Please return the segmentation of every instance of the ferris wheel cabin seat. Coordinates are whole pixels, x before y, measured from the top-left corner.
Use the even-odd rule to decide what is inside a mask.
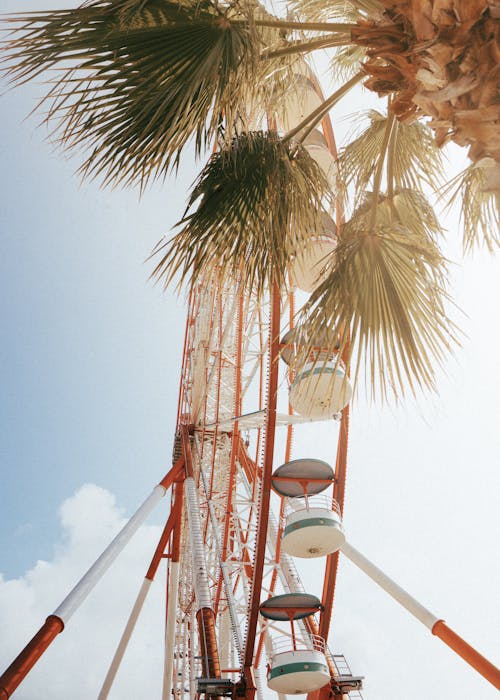
[[[268,670],[267,679],[268,687],[276,692],[293,695],[314,692],[329,683],[331,676],[325,652],[326,647],[323,639],[317,635],[306,635],[298,638],[294,629],[294,621],[306,618],[321,609],[321,602],[316,596],[305,593],[292,593],[272,597],[261,603],[260,612],[263,617],[276,622],[288,622],[291,626],[291,636],[279,636],[271,639],[271,649],[268,660]]]
[[[329,259],[337,245],[336,225],[331,217],[325,212],[322,217],[321,232],[312,234],[304,248],[296,257],[291,268],[291,280],[301,290],[310,293],[327,277],[329,270]]]
[[[323,133],[318,129],[314,129],[304,140],[303,144],[309,154],[317,163],[323,172],[332,189],[335,190],[337,185],[337,177],[338,171],[335,158],[330,151]]]

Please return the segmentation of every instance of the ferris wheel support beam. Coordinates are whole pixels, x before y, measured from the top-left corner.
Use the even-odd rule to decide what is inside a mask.
[[[342,411],[336,461],[335,476],[333,498],[339,505],[342,514],[344,507],[347,461],[348,438],[349,432],[349,405]],[[338,565],[339,552],[335,552],[327,557],[327,561],[322,598],[322,611],[320,616],[319,633],[326,642],[328,637],[331,621]]]
[[[162,500],[167,491],[180,476],[184,462],[182,457],[173,466],[161,482],[154,489],[134,514],[59,606],[47,619],[44,624],[7,669],[0,678],[0,700],[7,700],[21,683],[57,636],[64,628],[69,619],[84,601],[158,503]]]
[[[253,661],[263,575],[263,569],[266,553],[266,548],[270,500],[272,470],[273,466],[278,380],[279,339],[280,327],[280,295],[278,285],[274,282],[272,288],[271,299],[269,371],[269,379],[267,399],[267,415],[263,466],[258,513],[258,527],[256,541],[252,583],[248,614],[247,634],[244,657],[244,674],[247,685],[247,700],[252,700],[255,694],[256,687],[253,671]]]
[[[119,643],[110,665],[97,700],[105,700],[108,696],[119,668],[138,619],[151,586],[154,579],[166,547],[180,513],[180,508],[178,500],[176,500],[161,536],[146,575],[140,589]],[[179,492],[176,488],[176,494]]]
[[[500,670],[478,652],[457,634],[446,625],[444,621],[433,614],[357,550],[345,541],[340,551],[394,599],[448,646],[488,681],[500,690]]]
[[[169,570],[167,598],[166,625],[165,623],[165,657],[162,696],[163,700],[169,700],[171,694],[173,671],[173,654],[171,653],[174,646],[175,629],[177,612],[178,594],[180,566],[180,541],[182,529],[183,488],[179,486],[179,493],[175,505],[175,521]]]

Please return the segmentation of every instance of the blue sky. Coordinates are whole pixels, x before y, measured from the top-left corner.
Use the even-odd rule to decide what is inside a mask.
[[[147,193],[140,201],[137,192],[103,191],[93,184],[80,184],[74,173],[78,161],[66,159],[44,141],[45,129],[36,130],[39,115],[23,121],[36,102],[33,86],[2,96],[0,110],[3,136],[0,153],[2,162],[0,228],[2,255],[0,260],[2,333],[0,365],[2,393],[1,408],[1,452],[4,477],[1,495],[2,527],[2,569],[11,576],[19,573],[36,556],[48,556],[54,531],[56,505],[81,482],[94,481],[113,489],[128,508],[160,477],[170,459],[170,446],[174,427],[184,316],[182,302],[147,280],[153,263],[144,262],[153,246],[177,219],[184,205],[186,180],[180,186],[169,184]]]
[[[147,279],[152,265],[144,261],[154,244],[179,219],[195,169],[186,167],[178,181],[155,187],[139,200],[137,192],[101,190],[95,184],[81,184],[73,174],[78,162],[53,151],[35,117],[23,121],[36,102],[36,88],[26,85],[0,99],[1,146],[0,271],[2,332],[0,351],[0,456],[2,465],[0,567],[7,583],[1,589],[7,611],[0,623],[7,626],[10,647],[0,647],[6,662],[58,602],[71,584],[99,552],[123,518],[129,516],[169,466],[174,427],[185,312],[183,300],[152,285]],[[461,262],[457,216],[447,219],[452,291],[464,314],[455,313],[465,332],[462,349],[458,349],[440,379],[440,396],[382,410],[361,400],[354,406],[350,446],[346,520],[350,540],[493,660],[500,657],[498,581],[500,577],[498,499],[500,491],[500,358],[498,259],[481,252]],[[367,700],[417,700],[431,686],[431,697],[449,700],[473,696],[479,700],[492,700],[497,694],[408,618],[347,563],[339,579],[334,639],[356,671],[367,676]],[[48,662],[70,665],[68,649],[77,649],[78,633],[88,642],[91,627],[127,575],[127,593],[135,590],[123,567],[74,622]],[[336,427],[322,424],[297,430],[294,455],[307,454],[334,460]],[[47,700],[66,698],[41,668],[22,700],[40,700],[40,687],[47,688]],[[88,660],[85,678],[81,698],[88,700],[102,675],[102,662]],[[138,586],[148,551],[137,545],[130,556]],[[20,606],[17,591],[29,590],[37,605]],[[310,563],[305,579],[311,590],[321,577]],[[19,2],[7,0],[5,11],[19,9]],[[149,547],[156,531],[146,530],[145,535]],[[161,508],[150,527],[160,522],[165,510]],[[7,609],[16,609],[15,630]],[[44,8],[43,0],[31,0],[31,7]],[[132,603],[123,599],[123,612]]]

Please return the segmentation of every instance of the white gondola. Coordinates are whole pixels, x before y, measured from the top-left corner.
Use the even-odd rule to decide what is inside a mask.
[[[334,192],[337,188],[337,183],[338,169],[335,158],[331,153],[324,135],[319,129],[314,129],[304,140],[303,145],[312,157],[318,164],[323,172],[331,187]]]
[[[352,394],[352,386],[341,363],[336,358],[323,360],[315,358],[302,366],[296,375],[290,387],[289,400],[292,407],[300,415],[315,419],[325,419],[332,418],[342,410],[350,401]]]
[[[304,72],[295,76],[295,84],[291,86],[285,97],[280,109],[280,113],[279,122],[282,129],[286,132],[298,126],[306,117],[320,106],[323,102],[320,96],[316,90],[311,79],[307,74],[307,69],[304,65]]]
[[[310,293],[327,277],[331,264],[331,256],[337,244],[336,226],[333,220],[328,214],[324,213],[322,219],[320,234],[312,234],[310,238],[306,243],[304,249],[296,257],[291,270],[291,281],[303,291]]]
[[[339,507],[335,502],[332,508],[332,500],[324,496],[308,496],[303,499],[288,499],[286,517],[281,546],[283,551],[292,556],[302,558],[312,558],[324,556],[338,551],[343,544],[345,539]]]
[[[303,619],[318,612],[321,608],[321,602],[316,596],[306,593],[289,593],[266,599],[260,606],[260,612],[263,617],[274,622],[289,622],[292,635],[272,638],[269,658],[267,681],[271,689],[283,694],[299,694],[313,692],[330,682],[331,676],[325,653],[325,641],[317,635],[302,635],[298,637],[295,631],[294,621]]]
[[[310,639],[309,643],[298,641],[295,649],[291,648],[290,637],[279,637],[272,640],[272,650],[269,662],[267,681],[269,688],[279,693],[294,695],[313,692],[325,686],[330,680],[330,673],[324,651],[324,643],[322,639],[315,636]]]

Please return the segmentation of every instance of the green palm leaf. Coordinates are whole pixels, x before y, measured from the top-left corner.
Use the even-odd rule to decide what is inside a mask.
[[[168,283],[177,272],[182,281],[195,279],[216,268],[225,277],[238,274],[246,290],[256,289],[259,293],[273,281],[284,284],[288,268],[292,259],[312,232],[320,229],[321,216],[328,193],[329,186],[318,165],[301,146],[283,142],[274,131],[241,134],[214,154],[202,172],[190,197],[189,209],[198,202],[196,210],[180,222],[181,230],[170,242],[160,244],[157,251],[163,255],[152,275]]]
[[[304,324],[311,338],[315,333],[327,331],[339,339],[340,353],[346,355],[356,381],[363,365],[365,369],[365,379],[370,383],[372,395],[380,393],[384,399],[390,394],[396,397],[401,396],[409,389],[414,394],[419,387],[434,387],[435,370],[456,340],[454,327],[446,316],[445,309],[446,296],[443,258],[434,242],[399,225],[378,226],[371,235],[358,228],[359,220],[350,221],[346,225],[333,257],[330,275],[314,292],[304,312]]]
[[[10,42],[8,68],[12,79],[19,82],[35,76],[47,67],[61,67],[65,69],[51,90],[49,116],[58,119],[61,142],[68,147],[83,146],[90,149],[90,155],[82,167],[83,174],[104,177],[105,182],[146,182],[149,178],[164,174],[177,163],[182,150],[192,136],[198,152],[211,140],[220,125],[223,113],[229,123],[233,121],[246,86],[252,86],[258,58],[258,46],[249,23],[232,22],[209,0],[191,3],[162,0],[96,0],[77,9],[38,13],[13,19],[21,34]]]

